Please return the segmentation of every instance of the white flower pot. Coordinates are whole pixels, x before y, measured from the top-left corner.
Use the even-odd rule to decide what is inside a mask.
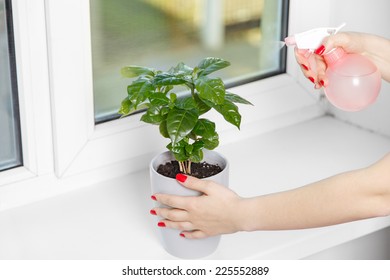
[[[187,259],[200,258],[209,255],[215,251],[220,241],[220,235],[202,239],[187,239],[180,236],[180,230],[165,228],[158,228],[156,225],[163,246],[167,252],[174,256]],[[158,155],[151,161],[150,168],[150,173],[152,194],[161,193],[185,196],[198,196],[202,194],[199,192],[185,188],[174,179],[163,176],[156,171],[159,165],[170,161],[175,160],[172,154],[168,151]],[[228,162],[223,156],[216,152],[205,150],[204,153],[204,161],[210,164],[218,164],[223,170],[219,173],[213,176],[207,178],[207,180],[213,180],[227,187],[229,183],[228,172]],[[155,207],[164,207],[164,206],[156,202]],[[157,223],[162,217],[157,217]]]

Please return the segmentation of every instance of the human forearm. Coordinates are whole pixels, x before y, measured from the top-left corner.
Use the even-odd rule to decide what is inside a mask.
[[[363,34],[364,39],[362,39],[364,52],[362,54],[369,56],[376,65],[380,71],[384,80],[390,82],[390,40],[379,36],[367,34]]]
[[[250,231],[255,230],[270,230],[293,229],[308,228],[324,226],[336,224],[379,216],[388,215],[389,192],[390,186],[387,186],[389,179],[381,175],[380,165],[368,168],[344,173],[289,191],[251,198],[243,200],[241,205],[247,214],[241,225],[242,229]]]

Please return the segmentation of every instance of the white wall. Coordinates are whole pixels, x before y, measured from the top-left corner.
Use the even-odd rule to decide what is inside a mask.
[[[354,31],[370,33],[385,37],[390,39],[390,0],[330,0],[330,20],[331,26],[336,26],[345,21],[347,24],[343,31]],[[355,124],[384,135],[390,136],[390,83],[382,81],[382,89],[379,97],[376,103],[368,108],[360,112],[350,113],[346,113],[331,107],[331,112],[338,118]]]

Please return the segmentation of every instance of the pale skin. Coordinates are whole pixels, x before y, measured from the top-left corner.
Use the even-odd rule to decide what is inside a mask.
[[[364,168],[343,173],[288,191],[248,198],[241,197],[231,190],[210,180],[201,180],[190,176],[182,175],[176,178],[183,186],[202,192],[200,197],[183,197],[164,194],[153,194],[157,201],[173,208],[154,208],[152,212],[161,217],[163,226],[180,230],[182,237],[192,239],[203,238],[216,235],[232,233],[240,231],[302,229],[327,226],[359,220],[390,215],[390,152],[375,163]],[[327,38],[324,42],[325,51],[337,46],[342,47],[348,52],[360,53],[370,58],[380,70],[384,80],[390,81],[390,41],[374,35],[355,33],[340,33]],[[313,77],[317,87],[326,86],[328,82],[323,73],[327,67],[320,55],[316,55],[317,65],[316,71],[302,67],[302,71],[306,77]],[[304,51],[296,50],[296,60],[301,65],[308,65],[308,59]]]

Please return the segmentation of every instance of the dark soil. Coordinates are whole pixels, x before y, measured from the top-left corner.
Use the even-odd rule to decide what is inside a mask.
[[[210,164],[206,162],[203,162],[199,163],[192,163],[191,168],[191,176],[193,176],[201,179],[202,178],[206,178],[214,175],[217,174],[222,171],[222,169],[219,165],[215,164]],[[171,161],[160,165],[157,170],[158,173],[164,176],[172,178],[175,178],[178,173],[181,173],[179,167],[179,165],[177,161]]]

